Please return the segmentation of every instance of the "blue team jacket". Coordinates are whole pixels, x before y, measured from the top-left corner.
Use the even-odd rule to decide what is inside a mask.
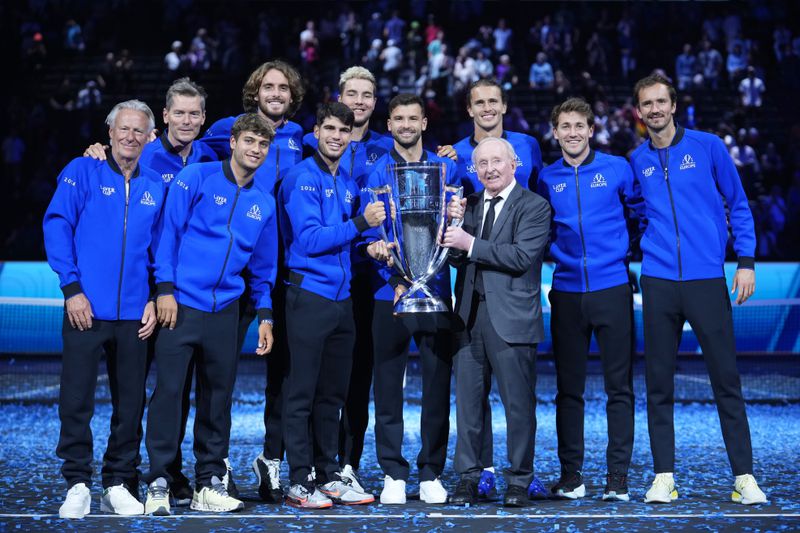
[[[641,217],[643,209],[641,199],[634,194],[632,172],[626,159],[592,150],[579,167],[573,167],[562,158],[541,170],[536,191],[551,204],[553,216],[550,251],[556,264],[552,285],[554,289],[569,292],[591,292],[628,283],[626,259],[630,241],[626,223],[626,205],[631,206]]]
[[[384,135],[368,129],[366,136],[359,141],[350,141],[347,149],[340,160],[340,168],[348,173],[356,182],[359,188],[363,188],[369,175],[375,167],[375,163],[385,154],[391,150],[394,142],[391,136]],[[308,133],[303,138],[304,145],[315,152],[318,147],[318,142],[313,133]]]
[[[288,170],[300,162],[302,158],[303,131],[300,125],[291,121],[285,121],[281,126],[277,128],[266,159],[256,172],[254,179],[257,187],[270,194],[274,195],[276,185]],[[215,122],[198,141],[211,147],[220,160],[231,157],[230,142],[231,129],[238,116],[221,119]]]
[[[399,202],[390,172],[392,163],[407,163],[394,148],[375,163],[374,169],[367,179],[367,185],[362,191],[360,213],[371,200],[368,189],[381,187],[385,185],[391,185],[396,206]],[[394,286],[401,282],[408,287],[409,283],[398,274],[394,267],[390,268],[383,263],[372,262],[370,274],[375,299],[386,301],[394,301]],[[441,297],[449,302],[451,295],[450,268],[445,265],[439,271],[427,284]],[[447,184],[460,185],[456,172],[456,165],[451,159],[439,157],[432,152],[424,150],[420,162],[445,163],[445,180]],[[364,235],[364,242],[371,242],[380,238],[377,228],[370,228]],[[387,220],[390,215],[389,206],[387,206]],[[393,235],[388,235],[391,240]]]
[[[189,155],[184,159],[176,148],[170,145],[166,130],[159,138],[145,145],[139,161],[140,165],[151,168],[160,174],[162,179],[168,186],[174,178],[185,166],[195,163],[217,161],[218,157],[210,147],[203,143],[193,142]]]
[[[277,231],[275,202],[273,197],[256,187],[253,180],[243,187],[237,185],[230,166],[230,159],[221,162],[201,163],[187,167],[178,174],[170,188],[163,216],[163,227],[157,248],[155,276],[159,294],[173,293],[179,303],[207,312],[220,311],[239,298],[245,288],[240,272],[248,266],[252,296],[261,319],[271,317],[271,292],[277,272]]]
[[[518,182],[525,188],[530,188],[534,187],[539,173],[543,166],[540,147],[536,139],[526,134],[508,131],[504,131],[501,137],[512,144],[517,155],[517,165],[515,176]],[[472,160],[472,154],[477,144],[473,136],[469,136],[453,145],[458,155],[457,174],[464,188],[465,197],[474,192],[481,192],[484,188],[477,176],[476,170]]]
[[[317,152],[291,169],[283,179],[279,193],[279,210],[281,235],[285,250],[286,267],[290,270],[287,282],[331,300],[340,301],[348,298],[350,294],[351,268],[351,252],[353,240],[369,227],[363,215],[357,215],[358,210],[359,190],[354,180],[345,172],[339,171],[333,176]]]
[[[741,268],[754,268],[755,241],[754,222],[737,170],[722,141],[715,135],[679,127],[671,144],[667,149],[658,150],[649,142],[642,144],[631,154],[631,162],[637,187],[644,199],[648,223],[641,241],[643,254],[642,273],[649,276],[672,280],[708,279],[722,277],[728,233],[724,201],[728,205],[734,240],[734,247]]]
[[[66,166],[58,177],[58,184],[43,221],[44,239],[48,262],[58,276],[65,299],[83,292],[91,304],[95,319],[103,320],[140,320],[151,291],[152,245],[157,238],[157,231],[165,196],[165,185],[157,173],[140,165],[133,173],[127,194],[125,180],[118,166],[109,152],[106,162],[84,157],[75,159]]]

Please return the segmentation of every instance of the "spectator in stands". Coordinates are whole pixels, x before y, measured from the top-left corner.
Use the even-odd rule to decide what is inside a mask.
[[[733,44],[733,46],[727,58],[726,67],[731,85],[736,87],[736,83],[740,79],[747,66],[747,55],[740,43]]]
[[[571,83],[562,70],[556,70],[554,77],[554,89],[556,94],[560,96],[565,96],[570,93],[571,87]]]
[[[373,12],[366,26],[365,35],[367,42],[373,43],[377,39],[383,39],[384,22],[380,12]]]
[[[685,90],[690,87],[693,82],[693,78],[697,71],[697,59],[692,52],[691,44],[687,43],[683,45],[683,51],[676,59],[676,68],[677,88],[681,91]]]
[[[708,39],[703,42],[703,48],[698,55],[698,62],[700,70],[703,76],[705,86],[713,89],[717,89],[722,66],[722,55],[714,48]]]
[[[497,80],[506,91],[510,90],[512,87],[517,85],[519,80],[514,65],[511,63],[509,55],[504,54],[499,57],[499,62],[495,70],[495,75]]]
[[[402,63],[403,55],[402,51],[393,39],[389,39],[386,46],[380,54],[379,58],[383,61],[383,72],[390,84],[392,91],[397,92],[397,86]]]
[[[30,41],[24,49],[24,63],[28,70],[33,71],[40,71],[47,58],[47,49],[44,43],[42,33],[36,32]]]
[[[348,9],[339,16],[339,28],[343,58],[347,62],[354,62],[360,56],[361,50],[361,40],[363,32],[363,28],[355,13],[352,9]]]
[[[723,139],[726,145],[737,169],[743,186],[748,197],[755,198],[759,191],[761,184],[758,175],[759,168],[757,155],[753,147],[747,144],[746,136],[746,132],[743,128],[739,133],[739,137],[738,141],[733,139],[732,135],[728,135]]]
[[[493,52],[493,29],[488,25],[483,25],[479,27],[477,39],[481,49],[486,57],[490,58],[494,57]]]
[[[409,66],[416,72],[426,58],[425,48],[426,48],[419,21],[415,20],[410,23],[408,32],[406,36],[406,56]]]
[[[619,23],[617,28],[618,34],[618,43],[620,51],[620,58],[621,74],[624,79],[628,79],[629,75],[636,69],[637,62],[635,52],[637,45],[636,41],[633,36],[633,20],[625,17]]]
[[[183,44],[180,40],[175,40],[171,45],[171,49],[166,55],[164,59],[165,66],[169,72],[177,72],[181,67],[183,61],[183,57],[181,53]]]
[[[529,73],[529,83],[531,88],[538,89],[549,89],[553,88],[554,80],[554,75],[552,67],[548,61],[547,63],[547,55],[543,52],[539,52],[536,57],[536,61],[531,65]]]
[[[102,101],[102,96],[100,91],[97,86],[97,82],[93,80],[89,80],[86,84],[78,93],[76,103],[76,109],[95,109],[99,107]]]
[[[311,20],[306,21],[305,29],[299,34],[299,45],[300,55],[306,64],[311,64],[316,61],[318,52],[319,42],[315,27],[315,22]]]
[[[69,76],[65,76],[54,95],[50,98],[49,102],[52,109],[59,111],[71,111],[74,107],[74,101],[75,93]]]
[[[400,48],[404,43],[406,22],[399,15],[399,11],[395,9],[392,13],[392,17],[388,20],[384,26],[383,34],[387,41],[393,41]]]
[[[69,19],[66,23],[64,33],[64,45],[66,50],[73,53],[81,53],[86,49],[81,26],[73,19]]]
[[[727,12],[722,21],[722,29],[725,39],[726,48],[730,49],[734,41],[742,36],[741,29],[742,28],[741,17],[737,11],[728,7]]]
[[[591,71],[604,76],[608,73],[608,61],[607,44],[601,37],[599,32],[593,32],[586,45],[587,61],[587,65]]]
[[[470,56],[466,47],[460,47],[458,56],[455,58],[453,70],[454,80],[454,92],[459,92],[463,90],[472,83],[479,79],[474,59]]]
[[[118,54],[115,66],[116,68],[118,88],[117,89],[119,92],[128,93],[131,85],[134,62],[128,49],[122,49]]]
[[[217,58],[216,50],[218,42],[210,38],[206,29],[201,27],[197,31],[195,36],[192,40],[190,46],[196,49],[198,54],[198,61],[202,70],[208,70],[212,62],[215,62]]]
[[[792,35],[790,30],[789,30],[784,22],[780,21],[779,20],[773,33],[773,49],[777,62],[783,61],[786,48],[786,46],[791,44]]]
[[[782,157],[778,151],[774,142],[768,142],[760,160],[761,167],[764,178],[767,183],[774,184],[784,182],[784,174],[785,166]]]
[[[427,24],[425,28],[425,44],[428,45],[435,39],[437,38],[439,34],[442,30],[442,28],[436,24],[434,14],[429,14],[427,18]]]
[[[494,70],[494,67],[491,61],[481,49],[476,54],[475,65],[476,71],[479,77],[483,79],[491,77]]]
[[[382,67],[380,57],[383,46],[381,39],[375,39],[371,41],[370,47],[362,60],[365,67],[372,72],[380,72]]]
[[[9,186],[18,187],[22,182],[22,164],[26,146],[16,127],[12,126],[3,141],[1,146],[4,168],[4,185]]]
[[[505,18],[500,18],[495,29],[493,31],[494,44],[493,47],[495,52],[499,55],[505,54],[511,52],[511,46],[512,30],[507,25]]]
[[[762,105],[762,96],[765,91],[765,85],[762,79],[756,76],[756,72],[754,66],[747,66],[747,75],[739,84],[738,89],[741,99],[742,105],[746,108],[760,108]]]

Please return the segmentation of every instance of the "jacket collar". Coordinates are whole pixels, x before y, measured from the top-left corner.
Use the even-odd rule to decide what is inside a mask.
[[[579,166],[586,166],[590,164],[594,161],[595,157],[595,151],[591,149],[590,150],[587,156],[584,160]],[[562,157],[562,162],[563,166],[572,168],[572,166],[567,162],[565,158]]]
[[[683,138],[685,134],[685,128],[681,126],[676,124],[676,131],[674,136],[670,144],[670,148],[676,146]],[[652,144],[652,140],[648,140],[648,147],[652,150],[657,150],[657,148]]]
[[[402,164],[409,162],[400,155],[394,147],[390,150],[390,154],[395,163]],[[428,161],[428,155],[427,151],[423,149],[421,157],[419,162],[424,162]]]
[[[180,149],[179,149],[171,144],[168,139],[168,134],[166,130],[159,138],[160,141],[164,149],[169,153],[176,155],[180,154]],[[190,151],[190,156],[193,150],[193,143],[189,143],[192,144]]]
[[[238,184],[235,177],[231,167],[231,162],[230,158],[222,161],[222,168],[225,178],[235,186],[238,187]],[[253,187],[254,181],[254,177],[242,188],[249,189]]]
[[[323,173],[328,175],[332,175],[329,168],[327,164],[323,159],[318,150],[312,156],[314,161],[318,167]],[[339,173],[339,168],[337,168],[337,176]]]
[[[120,175],[124,175],[121,169],[118,164],[115,160],[113,156],[110,148],[106,150],[106,160],[111,170]],[[140,166],[137,161],[136,167],[131,175],[131,179],[138,177],[140,173]]]
[[[474,132],[469,138],[469,142],[472,147],[476,147],[478,143],[475,139]],[[506,131],[503,131],[502,135],[501,133],[501,138],[502,138],[507,140],[507,135]]]

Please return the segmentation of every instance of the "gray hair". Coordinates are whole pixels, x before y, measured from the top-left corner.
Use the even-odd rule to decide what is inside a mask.
[[[170,109],[176,96],[195,97],[200,97],[201,101],[201,108],[205,113],[205,102],[207,95],[206,91],[199,85],[191,81],[190,77],[184,77],[174,81],[167,91],[165,108]]]
[[[352,66],[344,71],[339,78],[339,88],[340,92],[344,90],[344,87],[347,81],[354,79],[363,79],[372,83],[374,90],[377,90],[377,83],[375,77],[369,70],[362,66]]]
[[[498,142],[502,144],[506,151],[510,160],[516,162],[517,160],[517,156],[515,151],[511,143],[504,139],[500,137],[486,137],[480,141],[474,149],[471,157],[473,165],[477,165],[476,154],[478,150],[481,146],[490,142]]]
[[[148,117],[148,135],[155,127],[155,121],[153,113],[147,104],[139,100],[133,99],[128,101],[120,102],[114,106],[108,115],[105,122],[109,127],[113,127],[118,113],[123,109],[127,109],[142,112]]]

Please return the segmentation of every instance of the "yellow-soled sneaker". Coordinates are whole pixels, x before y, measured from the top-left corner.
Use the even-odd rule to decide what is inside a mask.
[[[766,503],[767,499],[765,493],[759,488],[755,479],[751,474],[736,476],[733,490],[731,497],[732,501],[736,503],[741,503],[747,505]]]
[[[673,475],[670,471],[670,473],[661,473],[657,474],[650,488],[647,492],[644,499],[644,503],[670,503],[678,498],[678,493],[675,487]]]

